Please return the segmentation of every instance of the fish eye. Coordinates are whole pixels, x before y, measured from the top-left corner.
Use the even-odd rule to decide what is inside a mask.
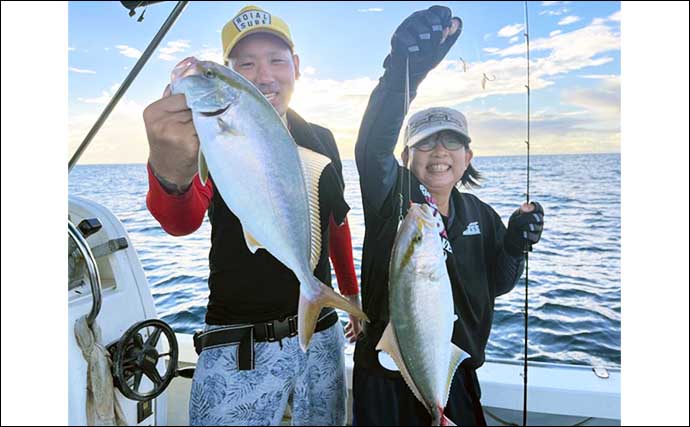
[[[422,239],[421,235],[419,234],[417,234],[413,239],[413,243],[419,243]]]
[[[207,70],[206,70],[204,74],[207,78],[211,79],[215,77],[215,72],[213,70],[209,69]]]

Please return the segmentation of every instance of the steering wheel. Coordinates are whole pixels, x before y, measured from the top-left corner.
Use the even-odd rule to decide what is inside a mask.
[[[112,372],[115,384],[125,397],[136,401],[143,401],[155,398],[165,390],[175,375],[179,355],[178,344],[173,330],[169,325],[159,319],[150,319],[135,324],[128,329],[118,341],[108,347],[113,359]],[[166,335],[168,352],[160,354],[157,349],[161,335]],[[141,390],[143,376],[147,378],[143,381],[151,385],[145,392]],[[159,367],[161,362],[165,363],[165,372],[161,374]],[[148,333],[146,340],[142,334],[145,329]]]

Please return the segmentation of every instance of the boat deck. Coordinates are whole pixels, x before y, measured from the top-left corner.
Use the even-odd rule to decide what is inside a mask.
[[[598,376],[591,367],[533,362],[529,364],[528,415],[528,425],[620,425],[620,369],[597,370],[600,375],[608,375],[608,379]],[[482,390],[482,403],[488,425],[522,425],[523,390],[522,375],[523,366],[520,362],[491,360],[487,362],[477,371]],[[168,390],[168,425],[188,425],[188,402],[191,385],[191,379],[175,378]],[[197,356],[193,348],[191,335],[177,334],[180,351],[180,367],[196,365]],[[351,383],[353,363],[352,356],[353,345],[346,348],[346,362],[349,408],[351,408]],[[283,425],[290,425],[289,412],[283,421]],[[348,409],[348,425],[351,419],[351,414]]]

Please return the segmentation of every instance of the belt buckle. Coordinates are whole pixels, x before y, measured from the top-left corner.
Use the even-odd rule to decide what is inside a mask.
[[[290,325],[289,318],[281,320],[275,320],[271,323],[272,327],[273,335],[273,340],[275,341],[290,336],[291,330]]]

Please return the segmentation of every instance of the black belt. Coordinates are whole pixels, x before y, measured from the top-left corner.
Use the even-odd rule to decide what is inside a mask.
[[[297,336],[297,314],[281,320],[252,324],[224,327],[204,332],[199,331],[194,334],[193,338],[195,350],[198,355],[205,349],[220,347],[239,343],[237,360],[239,370],[251,370],[255,368],[254,347],[254,342],[279,342],[283,339]],[[333,310],[329,310],[326,314],[322,315],[317,322],[315,332],[319,332],[332,326],[338,319],[337,313]]]

